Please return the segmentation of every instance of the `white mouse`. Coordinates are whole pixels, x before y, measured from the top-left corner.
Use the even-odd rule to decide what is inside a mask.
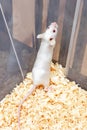
[[[56,22],[53,22],[47,29],[45,32],[46,33],[40,34],[38,35],[37,38],[41,38],[42,39],[41,43],[37,56],[32,72],[33,84],[36,85],[34,86],[43,85],[45,89],[49,86],[50,70],[50,66],[52,59],[53,54],[53,50],[55,46],[56,41],[55,40],[55,39],[57,35],[57,31],[58,25],[57,26]]]
[[[33,84],[26,95],[25,96],[21,102],[18,109],[18,130],[22,130],[20,128],[20,110],[21,106],[26,99],[31,93],[32,95],[32,93],[37,86],[42,85],[44,86],[45,91],[47,91],[49,86],[50,76],[50,67],[52,59],[53,54],[53,50],[55,46],[56,42],[56,38],[58,30],[58,24],[57,26],[56,22],[52,22],[54,23],[51,23],[43,34],[41,34],[37,35],[37,38],[41,38],[42,39],[41,44],[39,50],[37,54],[36,60],[32,70],[32,74]]]

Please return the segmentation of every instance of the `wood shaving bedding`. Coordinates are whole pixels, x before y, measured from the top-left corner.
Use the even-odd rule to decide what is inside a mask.
[[[43,88],[44,87],[40,87],[35,90],[32,95],[31,94],[23,104],[21,110],[21,120],[20,118],[21,124],[21,130],[87,130],[87,91],[84,90],[79,87],[78,86],[74,81],[72,82],[67,79],[64,74],[64,68],[60,65],[51,63],[51,70],[50,79],[51,77],[50,84],[50,88],[48,92],[45,92]],[[24,81],[18,85],[14,89],[11,94],[7,95],[6,96],[0,103],[0,130],[18,130],[18,107],[20,102],[26,94],[30,87],[32,83],[32,74],[30,73],[28,73]]]

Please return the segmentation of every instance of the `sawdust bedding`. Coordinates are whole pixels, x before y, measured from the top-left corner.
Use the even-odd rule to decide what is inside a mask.
[[[44,87],[40,87],[35,90],[32,95],[31,94],[23,104],[21,110],[21,116],[20,120],[21,126],[21,130],[87,130],[87,91],[84,90],[79,87],[78,86],[74,81],[72,82],[67,79],[64,74],[64,69],[61,65],[55,64],[55,66],[52,62],[51,67],[51,72],[50,76],[51,76],[50,84],[50,88],[48,92],[45,92],[43,88]],[[14,89],[11,93],[12,94],[6,95],[6,96],[0,103],[0,130],[18,130],[18,109],[19,103],[26,94],[30,87],[32,83],[32,74],[30,73],[28,73],[24,81],[18,85]]]

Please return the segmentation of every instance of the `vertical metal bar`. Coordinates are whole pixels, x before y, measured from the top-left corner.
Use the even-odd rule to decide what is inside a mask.
[[[43,0],[35,0],[35,35],[36,41],[35,39],[36,44],[36,48],[38,51],[39,47],[38,39],[36,38],[37,34],[41,33],[42,25],[42,18],[43,4]]]
[[[49,0],[48,8],[47,21],[47,27],[51,22],[55,22],[53,21],[57,22],[58,20],[58,11],[59,5],[58,7],[59,3],[59,0]]]
[[[70,69],[72,67],[73,63],[74,57],[76,46],[78,36],[80,27],[81,18],[82,14],[83,5],[84,1],[83,3],[84,0],[83,0],[80,5],[79,13],[78,18],[76,30],[74,37],[73,43],[75,43],[73,45],[71,58],[70,63]]]
[[[72,53],[74,41],[74,38],[76,30],[78,19],[80,7],[82,0],[77,0],[75,12],[73,24],[71,35],[70,42],[69,46],[67,59],[66,66],[66,74],[67,76],[70,65],[70,61]]]

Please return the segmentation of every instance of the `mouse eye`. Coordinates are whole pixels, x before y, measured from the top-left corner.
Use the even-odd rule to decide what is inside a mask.
[[[54,38],[50,38],[50,42],[52,39]]]
[[[54,33],[57,31],[53,30]]]

